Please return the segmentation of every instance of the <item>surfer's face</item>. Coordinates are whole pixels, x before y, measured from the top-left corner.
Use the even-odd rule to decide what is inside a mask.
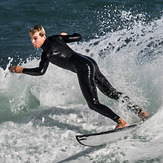
[[[46,38],[46,35],[42,36],[39,35],[39,32],[36,32],[32,35],[30,35],[32,44],[33,44],[34,48],[40,48],[43,44]]]

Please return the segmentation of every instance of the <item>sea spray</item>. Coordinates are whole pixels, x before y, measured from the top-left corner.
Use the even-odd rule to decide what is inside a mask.
[[[129,22],[129,26],[116,28],[111,31],[104,31],[102,36],[97,35],[97,38],[69,45],[79,53],[93,57],[97,62],[102,72],[116,89],[123,92],[131,97],[133,101],[140,105],[145,110],[150,113],[150,119],[143,123],[139,129],[114,143],[105,145],[104,147],[94,148],[87,148],[80,145],[75,139],[76,134],[90,133],[107,130],[115,127],[116,123],[89,109],[83,97],[79,87],[76,75],[71,72],[61,69],[54,65],[50,64],[45,75],[37,77],[23,74],[12,74],[7,70],[0,69],[1,73],[1,84],[0,104],[1,102],[0,145],[1,149],[0,156],[0,162],[60,162],[127,162],[162,162],[163,158],[162,153],[162,123],[163,97],[162,84],[163,80],[162,75],[162,38],[161,34],[163,17],[146,24],[140,20],[137,24],[137,21],[130,23],[134,14],[131,12],[123,12],[123,16],[126,20],[124,24]],[[111,108],[130,123],[140,122],[139,118],[132,112],[125,108],[119,103],[105,96],[98,91],[100,101]],[[18,64],[24,67],[32,68],[39,65],[40,58]],[[53,28],[53,23],[48,28]]]

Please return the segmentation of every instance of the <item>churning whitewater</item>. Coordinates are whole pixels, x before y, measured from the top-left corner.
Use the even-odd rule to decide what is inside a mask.
[[[58,162],[73,163],[88,162],[86,163],[99,162],[107,163],[114,162],[163,162],[163,131],[163,71],[162,67],[163,63],[163,55],[162,51],[163,39],[162,33],[163,25],[163,16],[161,18],[146,24],[141,21],[134,21],[129,27],[110,32],[104,32],[103,36],[99,36],[96,38],[78,43],[73,43],[69,45],[77,52],[93,57],[97,62],[102,72],[116,89],[123,92],[150,114],[150,118],[139,126],[137,130],[121,137],[118,141],[99,147],[84,147],[76,141],[75,135],[92,133],[109,130],[115,128],[115,123],[109,119],[89,109],[83,97],[79,87],[76,75],[69,71],[64,70],[54,65],[50,64],[45,75],[37,77],[20,74],[11,74],[8,69],[13,62],[13,58],[8,58],[8,64],[5,69],[0,68],[0,101],[1,105],[0,114],[0,146],[1,150],[0,155],[0,162],[7,163],[31,163],[35,162],[46,163]],[[111,108],[130,124],[140,122],[139,118],[123,104],[115,101],[98,92],[100,101]],[[24,63],[20,57],[20,65],[23,67],[36,67],[39,63],[39,59],[33,58],[28,58]],[[124,21],[130,20],[134,18],[130,12],[123,12],[122,14]],[[41,51],[35,51],[37,57]],[[139,17],[144,15],[136,15]]]

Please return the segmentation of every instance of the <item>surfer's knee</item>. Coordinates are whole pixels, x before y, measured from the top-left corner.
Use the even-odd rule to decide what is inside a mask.
[[[116,90],[112,91],[111,91],[109,96],[111,96],[109,97],[116,100],[120,100],[119,99],[122,95],[122,93],[121,92],[117,92]]]
[[[88,102],[88,105],[91,110],[96,110],[94,111],[98,110],[100,102],[99,104],[99,101],[95,100],[92,100],[94,101]]]

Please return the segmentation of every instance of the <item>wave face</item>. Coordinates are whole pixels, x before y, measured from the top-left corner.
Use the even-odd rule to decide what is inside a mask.
[[[13,1],[0,2],[2,26],[0,24],[1,36],[0,83],[0,145],[1,149],[0,162],[70,162],[109,162],[163,162],[163,157],[162,152],[163,134],[162,130],[163,126],[163,72],[162,68],[163,62],[163,52],[162,54],[163,37],[161,34],[163,29],[162,4],[160,1],[149,1],[148,3],[137,1],[123,1],[119,2],[105,1],[86,2],[82,1],[69,1],[68,5],[58,1],[54,2],[36,1],[27,5],[29,1],[20,1]],[[45,75],[37,77],[20,74],[11,74],[8,69],[12,64],[18,64],[24,67],[36,67],[39,63],[41,51],[37,51],[33,50],[26,34],[30,27],[41,21],[47,30],[49,35],[64,31],[70,33],[77,32],[83,34],[83,38],[82,42],[69,44],[71,48],[80,53],[85,55],[90,56],[96,60],[102,72],[116,89],[123,92],[150,114],[150,118],[146,121],[135,131],[127,135],[122,135],[122,139],[112,143],[96,148],[89,148],[81,146],[75,139],[75,135],[105,131],[115,127],[115,123],[109,119],[89,109],[81,93],[76,75],[70,71],[64,70],[54,65],[50,64]],[[110,107],[130,124],[137,123],[140,121],[136,115],[122,104],[108,98],[98,91],[100,102]]]

